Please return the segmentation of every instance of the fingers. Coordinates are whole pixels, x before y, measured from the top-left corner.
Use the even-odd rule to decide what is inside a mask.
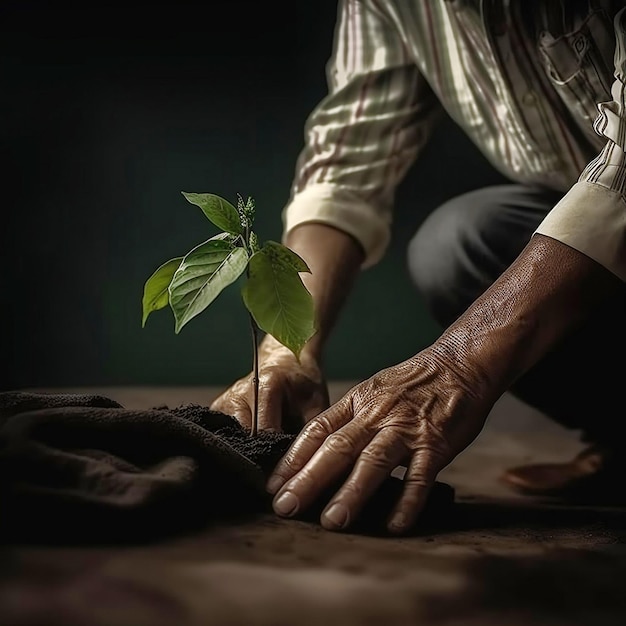
[[[252,412],[249,406],[245,400],[239,397],[228,394],[219,397],[210,405],[210,409],[232,416],[245,428],[250,428],[252,417]]]
[[[389,518],[388,529],[395,534],[401,534],[406,532],[414,526],[425,505],[438,474],[445,465],[444,457],[434,449],[424,447],[415,452],[407,468],[404,478],[404,486],[402,494]]]
[[[267,482],[267,490],[270,494],[274,494],[290,479],[301,470],[327,438],[331,434],[350,420],[352,415],[346,400],[342,400],[307,423],[274,469]]]
[[[243,383],[239,381],[229,390],[221,395],[212,403],[210,408],[235,417],[244,428],[251,428],[254,411],[254,396],[251,391],[252,382],[246,379]],[[271,385],[264,385],[259,387],[257,425],[259,430],[280,430],[282,417],[282,397],[280,389]]]
[[[330,435],[349,422],[352,417],[352,411],[348,400],[343,399],[307,423],[293,442],[286,453],[276,466],[268,479],[267,491],[272,494],[276,494],[286,482],[303,469]],[[337,440],[334,444],[341,444]]]
[[[313,401],[305,408],[301,409],[301,415],[294,416],[286,414],[283,390],[280,386],[275,384],[260,385],[259,394],[258,417],[258,430],[271,430],[278,431],[286,429],[296,433],[300,432],[303,424],[308,422],[328,408],[328,403],[324,404],[323,401]],[[247,402],[253,407],[253,397]],[[289,422],[290,417],[293,422],[297,423],[297,427]],[[254,413],[252,408],[249,413]]]
[[[297,433],[301,431],[302,425],[329,408],[328,392],[325,386],[311,388],[311,382],[307,382],[308,388],[297,375],[292,381],[284,372],[273,371],[262,374],[259,378],[257,418],[257,430],[270,430],[279,431],[287,428],[287,432]],[[244,428],[251,428],[255,400],[253,375],[250,375],[235,382],[232,386],[213,401],[211,408],[236,418]]]
[[[282,423],[282,395],[279,389],[268,385],[259,389],[258,420],[258,430],[271,430],[280,431]],[[252,406],[255,401],[251,399]]]
[[[295,473],[283,483],[274,500],[274,510],[278,515],[290,517],[309,507],[317,497],[346,475],[353,464],[353,470],[322,512],[320,521],[323,527],[329,530],[343,530],[355,521],[370,498],[398,465],[406,461],[409,451],[404,436],[390,429],[380,432],[373,440],[370,432],[354,422],[350,422],[335,432],[327,436],[312,454],[305,450],[302,460],[295,454],[288,469]],[[439,472],[446,464],[444,455],[431,447],[423,447],[413,454],[405,473],[403,492],[388,520],[388,530],[395,534],[402,534],[410,530],[415,524],[426,503]],[[318,429],[311,429],[312,435],[318,435]]]
[[[291,516],[310,507],[320,496],[338,483],[347,475],[361,451],[367,445],[373,433],[352,422],[327,437],[323,443],[313,455],[308,463],[295,476],[285,483],[274,499],[273,506],[274,510],[278,515]]]
[[[321,525],[329,530],[338,530],[346,528],[357,518],[367,501],[391,473],[407,456],[409,451],[402,436],[392,430],[380,432],[362,451],[351,473],[345,482],[321,514]]]

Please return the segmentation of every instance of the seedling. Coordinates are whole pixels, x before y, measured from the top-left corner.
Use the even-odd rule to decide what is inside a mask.
[[[255,202],[250,196],[245,201],[238,195],[237,207],[218,195],[207,193],[182,193],[191,204],[198,206],[212,223],[223,231],[193,248],[184,256],[171,259],[157,268],[144,284],[142,304],[142,328],[151,312],[170,306],[174,314],[176,335],[190,321],[206,309],[225,288],[243,276],[241,291],[242,299],[249,315],[253,348],[253,375],[254,405],[250,435],[256,435],[258,427],[259,382],[258,342],[260,330],[271,335],[299,359],[302,348],[315,332],[314,307],[312,297],[304,285],[299,274],[310,270],[304,260],[288,247],[274,241],[268,241],[261,245],[252,229],[255,213]]]

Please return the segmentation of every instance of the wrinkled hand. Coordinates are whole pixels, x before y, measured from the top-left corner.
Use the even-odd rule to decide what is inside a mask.
[[[317,361],[309,355],[303,352],[299,362],[291,351],[268,335],[261,344],[259,352],[259,389],[258,426],[259,430],[284,430],[288,432],[298,432],[304,424],[324,410],[329,406],[328,389]],[[250,374],[238,380],[221,394],[212,404],[211,408],[233,416],[244,426],[250,428],[254,404],[253,375]]]
[[[480,433],[493,402],[487,400],[487,385],[475,375],[469,375],[429,348],[410,359],[382,371],[351,389],[341,400],[309,422],[295,440],[268,480],[267,488],[274,496],[273,507],[278,516],[293,516],[306,509],[324,492],[338,488],[322,512],[321,525],[330,530],[344,530],[356,519],[367,500],[398,465],[406,465],[403,492],[389,518],[388,527],[391,532],[403,533],[413,526],[440,471]]]

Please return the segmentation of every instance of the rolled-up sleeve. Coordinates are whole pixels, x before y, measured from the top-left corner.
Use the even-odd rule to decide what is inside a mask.
[[[563,198],[550,212],[539,226],[536,232],[556,239],[574,248],[600,263],[622,280],[626,282],[626,9],[621,9],[614,19],[616,40],[614,81],[611,89],[612,101],[598,103],[599,114],[594,123],[595,131],[607,141],[601,152],[585,169],[578,180]]]
[[[299,224],[315,222],[331,225],[353,236],[365,251],[364,267],[374,265],[383,257],[390,240],[393,206],[396,188],[426,142],[439,110],[437,100],[415,64],[409,57],[394,15],[385,13],[374,0],[340,0],[332,53],[326,68],[328,93],[307,118],[304,130],[304,146],[299,155],[289,200],[283,211],[283,239]]]

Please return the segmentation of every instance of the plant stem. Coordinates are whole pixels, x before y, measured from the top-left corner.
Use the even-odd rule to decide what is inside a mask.
[[[253,377],[252,381],[253,387],[253,409],[250,433],[251,438],[256,436],[258,431],[258,415],[259,393],[259,370],[258,347],[258,327],[251,313],[249,316],[253,347]],[[245,225],[244,232],[244,247],[250,256],[250,229],[251,225],[249,217],[245,213],[242,217]],[[249,277],[249,268],[247,268],[246,273]]]
[[[259,390],[259,370],[258,347],[258,328],[251,314],[249,315],[253,342],[253,376],[254,402],[251,427],[250,436],[256,436],[258,429],[258,412]]]

